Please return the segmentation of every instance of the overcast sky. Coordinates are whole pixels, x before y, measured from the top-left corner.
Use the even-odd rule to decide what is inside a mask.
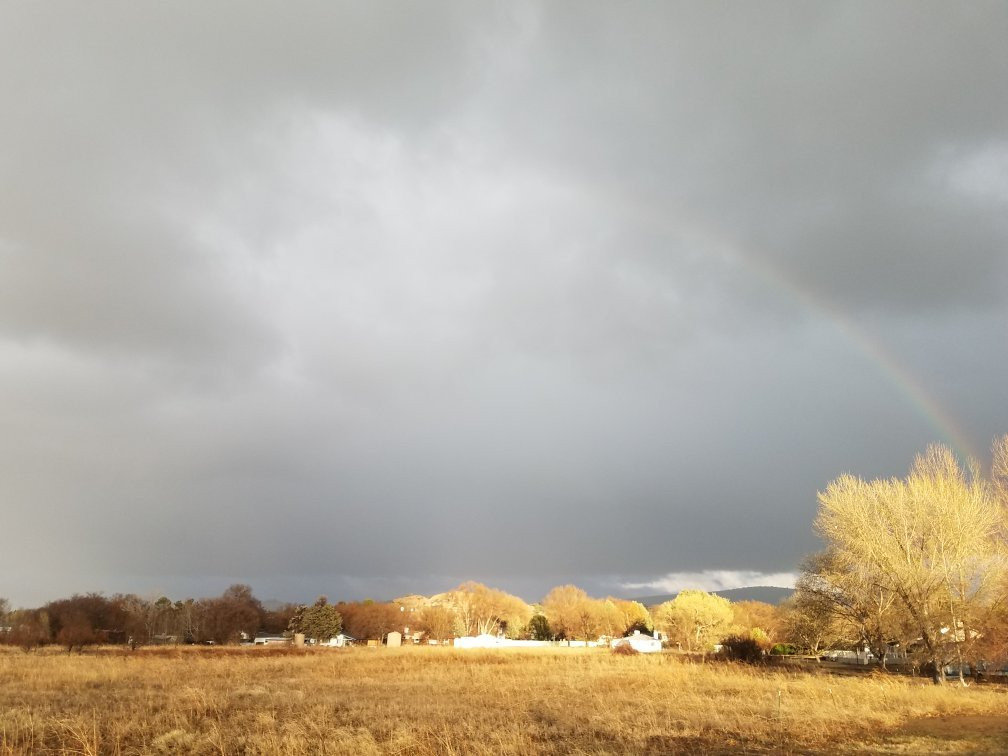
[[[0,594],[23,606],[82,591],[215,595],[240,580],[264,598],[336,600],[443,591],[471,577],[536,600],[555,584],[574,581],[594,594],[640,595],[683,587],[783,583],[818,542],[811,531],[818,491],[843,471],[868,477],[901,475],[927,443],[944,440],[987,461],[991,439],[1008,431],[1008,7],[1003,3],[662,3],[198,3],[4,3],[0,23]]]

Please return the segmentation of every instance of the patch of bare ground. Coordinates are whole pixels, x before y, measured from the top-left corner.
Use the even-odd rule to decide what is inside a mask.
[[[991,714],[985,715],[965,714],[943,714],[912,719],[869,749],[874,753],[906,754],[1008,754],[1008,714]]]

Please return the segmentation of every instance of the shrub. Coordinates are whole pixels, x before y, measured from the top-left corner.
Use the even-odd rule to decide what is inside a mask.
[[[613,646],[612,653],[618,655],[637,655],[639,652],[626,642],[622,642]]]
[[[722,654],[728,659],[753,664],[761,662],[763,658],[763,651],[758,641],[747,636],[732,635],[722,640]]]
[[[771,648],[769,653],[772,655],[792,655],[797,653],[797,647],[792,644],[778,643]]]

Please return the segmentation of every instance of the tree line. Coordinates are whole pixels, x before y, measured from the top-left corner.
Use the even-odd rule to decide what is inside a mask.
[[[735,602],[698,590],[684,590],[672,600],[652,607],[617,597],[594,598],[573,584],[555,587],[537,604],[472,580],[435,597],[409,596],[390,602],[330,602],[323,596],[312,604],[265,608],[247,585],[232,585],[220,597],[174,601],[164,597],[151,600],[132,595],[77,595],[36,608],[13,610],[0,598],[0,641],[28,648],[58,642],[71,650],[95,643],[229,643],[260,634],[302,633],[321,642],[342,632],[357,639],[381,639],[394,630],[441,642],[454,637],[487,634],[539,640],[592,640],[658,630],[683,651],[706,653],[719,644],[743,658],[758,658],[766,652],[818,654],[828,649],[867,649],[881,667],[897,659],[930,673],[936,682],[943,682],[946,668],[982,670],[986,662],[1008,658],[1008,435],[994,443],[989,476],[971,459],[962,465],[947,446],[933,445],[915,459],[906,478],[869,481],[842,474],[819,493],[819,511],[814,524],[826,547],[805,559],[793,598],[776,607],[758,602]]]
[[[39,608],[11,610],[0,599],[0,627],[4,628],[0,641],[30,650],[36,647],[53,643],[64,645],[69,651],[97,644],[126,644],[134,646],[168,642],[191,643],[227,643],[261,630],[281,632],[287,628],[290,610],[266,610],[247,585],[235,584],[218,597],[172,601],[164,596],[154,599],[143,598],[133,594],[116,594],[108,597],[98,593],[79,594],[49,602]]]
[[[529,604],[515,595],[470,580],[455,589],[435,597],[409,596],[389,602],[364,601],[331,603],[324,595],[311,604],[286,604],[267,610],[248,585],[234,584],[219,597],[173,601],[168,598],[145,599],[132,594],[103,595],[92,593],[52,601],[36,609],[11,610],[0,598],[0,641],[30,650],[43,645],[58,644],[71,651],[98,644],[146,645],[150,644],[235,643],[262,635],[289,635],[303,632],[307,638],[324,642],[342,632],[359,640],[385,638],[391,631],[419,634],[425,641],[444,642],[456,637],[486,634],[546,641],[587,640],[660,630],[687,650],[705,650],[719,639],[721,631],[733,630],[769,639],[776,636],[781,625],[778,608],[756,602],[730,603],[725,599],[698,591],[684,591],[674,600],[650,609],[638,602],[614,597],[594,598],[573,584],[553,588],[539,604]]]

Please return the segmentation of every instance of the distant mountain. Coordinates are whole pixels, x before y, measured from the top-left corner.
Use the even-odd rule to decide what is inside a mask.
[[[790,597],[794,591],[790,588],[771,586],[752,586],[739,588],[714,591],[715,594],[723,597],[733,602],[744,601],[759,601],[774,605],[778,604]],[[674,599],[677,593],[635,597],[631,597],[633,601],[637,601],[647,606],[653,606]]]

